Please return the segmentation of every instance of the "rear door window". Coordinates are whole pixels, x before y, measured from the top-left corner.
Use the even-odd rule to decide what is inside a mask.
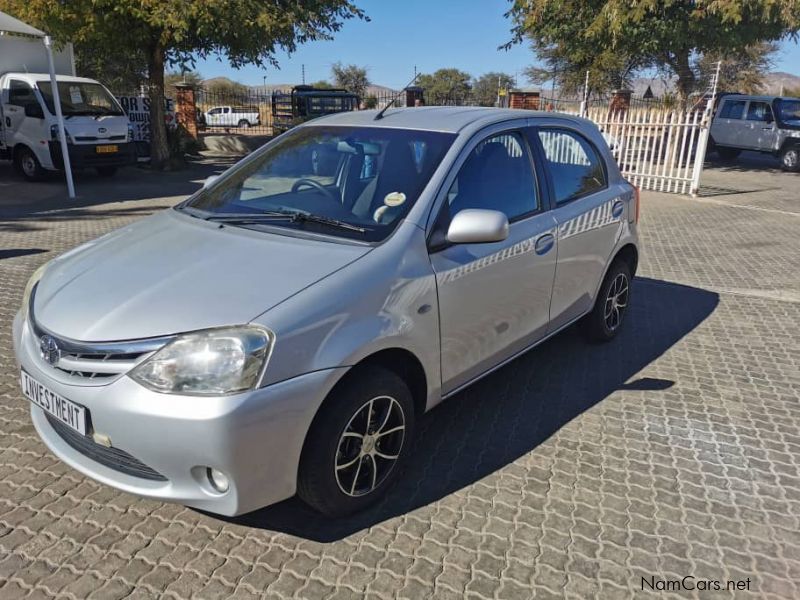
[[[748,107],[747,114],[747,121],[759,121],[763,122],[771,119],[772,115],[770,106],[765,102],[757,102],[751,101]]]
[[[601,190],[607,187],[606,173],[602,159],[595,148],[586,138],[574,131],[554,128],[538,129],[538,134],[544,153],[546,166],[552,178],[556,203],[560,204]]]

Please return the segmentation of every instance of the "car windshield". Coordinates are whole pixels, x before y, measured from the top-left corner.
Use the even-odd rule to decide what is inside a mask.
[[[308,126],[295,129],[285,134],[253,159],[177,208],[190,207],[204,212],[205,218],[252,225],[254,220],[270,225],[295,228],[368,241],[380,241],[390,234],[416,201],[456,136],[439,132],[363,127]],[[303,218],[285,218],[292,215]]]
[[[779,100],[779,119],[782,121],[800,121],[800,100]]]
[[[65,117],[74,116],[104,116],[108,115],[123,116],[124,112],[117,102],[102,85],[97,83],[57,81],[62,112]],[[55,107],[51,82],[47,81],[38,81],[37,85],[48,109],[51,114],[55,114]]]

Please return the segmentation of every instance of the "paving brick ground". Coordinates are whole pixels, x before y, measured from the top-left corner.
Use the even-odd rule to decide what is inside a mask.
[[[178,506],[139,499],[100,485],[63,466],[37,441],[18,385],[11,352],[10,323],[27,277],[38,265],[61,252],[166,205],[188,191],[214,169],[214,165],[197,165],[192,172],[165,177],[130,170],[110,187],[87,176],[78,182],[84,196],[76,207],[58,210],[58,183],[37,188],[34,202],[30,186],[11,182],[0,190],[0,597],[143,598],[176,597],[373,598],[627,598],[636,596],[730,598],[733,592],[642,592],[642,579],[750,580],[750,592],[738,592],[738,597],[800,598],[800,213],[799,176],[782,174],[750,156],[734,166],[717,166],[707,174],[704,197],[696,200],[649,193],[643,195],[642,233],[644,249],[630,317],[621,336],[609,346],[588,346],[573,332],[566,332],[432,411],[422,421],[413,459],[390,498],[363,515],[331,524],[292,500],[230,522]]]

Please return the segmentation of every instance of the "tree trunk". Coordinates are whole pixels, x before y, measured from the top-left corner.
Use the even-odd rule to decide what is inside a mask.
[[[677,77],[677,90],[682,105],[687,106],[690,94],[695,91],[696,81],[696,76],[690,65],[689,58],[689,50],[682,50],[675,53],[672,66]]]
[[[148,50],[148,90],[150,102],[150,152],[152,168],[160,170],[168,166],[170,156],[165,119],[164,104],[165,93],[164,74],[165,51],[160,42],[154,42]]]

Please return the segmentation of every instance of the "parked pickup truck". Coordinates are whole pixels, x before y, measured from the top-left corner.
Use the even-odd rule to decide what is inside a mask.
[[[795,172],[800,172],[800,99],[769,96],[752,96],[735,94],[722,96],[711,126],[711,149],[715,150],[723,160],[734,160],[742,150],[748,150],[769,153],[778,157],[784,170]]]
[[[225,106],[216,106],[209,109],[205,114],[205,125],[208,127],[231,127],[248,128],[252,126],[260,124],[260,115],[257,107]]]

